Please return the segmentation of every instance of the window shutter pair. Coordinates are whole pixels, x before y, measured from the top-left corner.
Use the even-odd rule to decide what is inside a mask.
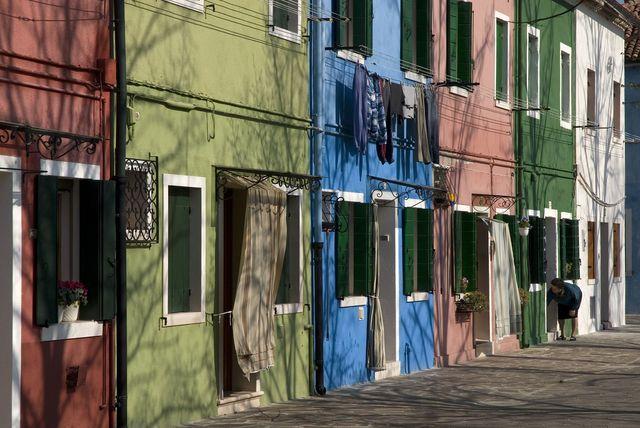
[[[338,48],[345,47],[349,47],[349,26],[351,26],[355,50],[366,56],[371,55],[372,51],[373,4],[373,0],[334,0],[334,11],[342,17],[347,17],[351,18],[351,22],[343,20],[337,20],[334,25],[333,29],[334,35],[334,47]],[[349,16],[348,12],[349,8],[349,2],[353,2],[353,16]]]
[[[473,18],[472,3],[456,0],[448,0],[447,13],[447,80],[451,80],[461,82],[471,82],[472,78],[472,60]]]
[[[578,220],[562,219],[560,225],[560,274],[562,279],[580,279],[580,274],[579,240],[579,224]]]
[[[168,299],[169,313],[186,312],[190,311],[190,251],[191,221],[190,217],[191,209],[191,202],[190,189],[185,187],[173,187],[169,187],[169,230],[164,233],[169,233],[168,246],[168,260],[169,292]]]
[[[432,64],[432,0],[402,0],[401,7],[401,57],[402,61],[401,66],[402,69],[417,71],[423,74],[427,73],[431,74]]]
[[[362,203],[337,202],[336,207],[336,294],[339,299],[350,295],[361,296],[369,295],[370,285],[373,280],[374,272],[373,248],[372,243],[372,220],[371,205]],[[350,273],[352,268],[353,278],[353,293],[349,289]],[[353,257],[349,255],[350,245],[353,249]],[[350,239],[354,240],[351,244]]]
[[[507,100],[507,87],[508,77],[505,72],[507,67],[503,66],[508,62],[508,56],[504,54],[507,43],[508,33],[508,26],[506,22],[497,19],[496,24],[496,66],[496,98],[499,100]]]
[[[523,282],[521,280],[521,260],[520,243],[520,239],[523,239],[519,236],[518,227],[518,220],[516,216],[504,214],[495,214],[495,219],[503,221],[508,224],[510,235],[515,268],[517,281],[518,285],[521,287],[523,286]]]
[[[415,291],[424,292],[433,291],[434,250],[433,233],[433,211],[429,209],[405,208],[403,211],[403,293],[408,296]]]
[[[115,183],[111,181],[89,180],[77,180],[80,198],[79,241],[80,248],[79,279],[89,288],[88,305],[80,307],[80,319],[109,320],[115,316],[115,294],[116,286],[115,267],[116,245],[115,222]],[[38,231],[36,249],[36,285],[35,289],[36,311],[36,325],[47,326],[58,322],[57,311],[58,216],[57,201],[58,177],[41,175],[37,177],[37,205],[36,218]]]
[[[468,212],[458,211],[454,211],[454,230],[455,252],[455,277],[454,292],[459,293],[464,292],[462,285],[462,279],[466,278],[468,282],[466,291],[472,291],[477,289],[477,253],[476,244],[477,240],[476,223],[476,214]]]
[[[538,217],[530,217],[530,222],[531,228],[529,236],[529,274],[531,283],[546,283],[546,240],[545,219]]]

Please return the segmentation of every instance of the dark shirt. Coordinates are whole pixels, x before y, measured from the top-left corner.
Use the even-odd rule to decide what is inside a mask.
[[[547,306],[554,299],[560,305],[568,306],[572,310],[577,310],[580,306],[582,295],[581,291],[579,287],[573,284],[565,282],[563,288],[565,292],[561,295],[557,295],[553,293],[551,289],[548,290],[547,297]]]

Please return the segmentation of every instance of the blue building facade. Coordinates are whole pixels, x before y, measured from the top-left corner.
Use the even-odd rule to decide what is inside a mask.
[[[330,223],[334,218],[336,227],[324,233],[323,275],[325,279],[324,294],[324,362],[325,384],[328,389],[431,368],[434,363],[434,337],[433,330],[434,300],[431,291],[407,293],[403,270],[406,254],[406,242],[407,206],[429,211],[432,207],[430,199],[420,187],[432,185],[432,165],[416,161],[414,120],[392,121],[394,163],[381,163],[376,152],[376,143],[370,140],[363,154],[356,148],[353,135],[354,74],[357,63],[362,61],[367,70],[391,81],[413,86],[417,82],[428,83],[426,68],[420,76],[401,69],[401,0],[387,1],[355,1],[352,5],[369,7],[368,49],[358,43],[358,36],[350,34],[358,30],[358,17],[348,37],[341,39],[336,33],[348,27],[343,23],[334,23],[323,27],[324,65],[322,72],[323,85],[324,121],[322,164],[324,210]],[[340,278],[340,232],[349,237],[349,242],[341,249],[349,254],[349,262],[355,265],[351,275],[358,275],[358,254],[354,247],[359,246],[358,226],[352,218],[357,207],[347,208],[353,201],[370,211],[376,205],[379,248],[379,300],[384,322],[385,370],[370,370],[367,361],[368,328],[372,313],[368,293],[342,289],[341,280],[349,287],[359,287],[357,278]],[[320,9],[333,10],[335,14],[354,13],[348,10],[336,10],[334,1],[324,0]]]

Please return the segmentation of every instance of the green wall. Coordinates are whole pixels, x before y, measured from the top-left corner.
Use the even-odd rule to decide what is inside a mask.
[[[215,13],[208,7],[205,15],[159,0],[128,0],[126,9],[127,69],[130,95],[129,104],[141,116],[129,129],[128,157],[147,158],[150,154],[159,158],[159,214],[162,219],[162,174],[166,173],[206,177],[207,186],[206,273],[206,310],[208,314],[219,312],[216,270],[216,202],[214,165],[307,173],[310,165],[307,132],[308,104],[308,62],[306,41],[298,44],[269,36],[267,22],[268,2],[251,0],[215,3]],[[128,413],[130,426],[170,426],[215,415],[218,395],[217,372],[218,326],[217,322],[175,327],[161,327],[162,307],[162,244],[154,244],[147,248],[129,248],[127,252],[128,286]],[[262,403],[281,401],[310,394],[310,342],[312,331],[305,328],[311,321],[308,305],[300,314],[276,316],[276,362],[274,367],[261,375]],[[304,227],[303,302],[310,303],[310,235]],[[309,195],[304,193],[302,225],[309,224]],[[160,220],[160,243],[164,233]]]
[[[527,22],[540,30],[540,106],[551,110],[539,112],[539,119],[530,117],[525,110],[515,113],[515,128],[516,154],[519,164],[516,180],[520,180],[522,198],[519,203],[519,214],[532,210],[539,210],[542,216],[545,208],[552,208],[561,212],[574,212],[575,184],[573,169],[575,162],[574,131],[560,127],[560,42],[573,49],[572,62],[575,68],[574,13],[568,10],[565,2],[550,0],[518,0],[516,4],[516,21]],[[545,286],[542,291],[531,293],[530,303],[525,311],[522,344],[526,346],[546,341],[545,300]],[[520,49],[516,54],[516,97],[527,100],[526,71],[527,23],[516,24],[516,47]],[[524,270],[521,274],[522,284],[528,284],[528,273]],[[572,73],[572,104],[575,99],[574,71]],[[538,20],[560,14],[552,19]],[[521,142],[521,151],[517,149]],[[528,239],[523,239],[525,246]]]

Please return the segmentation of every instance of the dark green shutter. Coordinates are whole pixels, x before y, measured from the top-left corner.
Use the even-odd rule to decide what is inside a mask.
[[[349,202],[337,202],[335,210],[336,220],[336,233],[335,237],[336,243],[336,259],[335,263],[336,269],[336,294],[337,298],[343,298],[348,295],[349,285]]]
[[[190,228],[190,189],[182,187],[169,187],[169,230],[164,233],[169,233],[168,240],[168,260],[169,294],[168,299],[169,313],[188,312],[190,307],[189,303],[190,285]]]
[[[579,224],[578,220],[562,219],[560,226],[560,263],[561,277],[564,279],[580,279],[580,274],[579,240]]]
[[[405,208],[403,211],[403,294],[408,296],[415,291],[414,272],[416,260],[416,251],[415,253],[416,244],[417,208]]]
[[[507,43],[507,25],[504,21],[496,20],[496,61],[495,65],[496,79],[495,85],[496,91],[496,96],[498,100],[506,100],[507,90],[505,86],[507,76],[503,75],[505,70],[504,63],[509,60],[504,54],[504,50]]]
[[[458,0],[448,0],[447,3],[447,80],[458,80]]]
[[[472,12],[472,3],[468,2],[458,2],[458,63],[457,72],[458,81],[463,82],[472,82],[472,34],[473,28],[472,23],[473,19]]]
[[[401,67],[403,69],[412,69],[416,61],[414,57],[414,46],[416,42],[416,35],[414,31],[415,30],[413,24],[414,2],[417,0],[402,0],[401,5],[401,60],[402,58]]]
[[[368,295],[369,283],[372,278],[371,273],[372,262],[371,251],[371,238],[372,230],[371,226],[370,205],[363,203],[353,203],[353,285],[353,295],[358,296],[363,296]]]
[[[338,19],[333,22],[333,39],[334,47],[347,47],[348,31],[348,22],[342,19]],[[346,17],[348,14],[348,0],[333,0],[333,9],[335,13],[341,17]]]
[[[433,254],[434,250],[433,241],[433,210],[419,209],[417,215],[417,252],[417,291],[433,291]]]
[[[353,0],[353,43],[363,55],[368,56],[372,54],[372,37],[373,15],[373,0]]]
[[[115,313],[115,183],[110,181],[88,180],[79,180],[80,210],[79,232],[80,258],[80,280],[88,287],[88,304],[80,309],[80,318],[87,320],[111,320]]]
[[[37,206],[36,217],[37,221],[36,270],[35,308],[36,316],[36,325],[41,326],[47,326],[57,323],[57,202],[57,177],[39,175],[37,179]]]
[[[530,222],[531,228],[529,236],[529,274],[531,283],[539,283],[541,284],[546,282],[546,255],[545,222],[544,218],[536,217],[531,217]]]
[[[521,263],[520,246],[520,240],[522,239],[519,235],[519,231],[518,220],[515,216],[511,215],[503,214],[496,214],[495,219],[503,221],[508,224],[509,228],[510,235],[516,275],[518,285],[522,287],[522,282],[520,276]]]
[[[462,278],[465,277],[469,280],[466,291],[472,291],[477,289],[477,254],[476,243],[477,239],[476,228],[476,215],[473,213],[458,211],[454,211],[454,218],[455,254],[455,280],[454,289],[456,293],[463,292],[462,287]]]
[[[416,12],[417,16],[416,41],[417,45],[416,54],[416,61],[418,66],[421,67],[420,72],[431,74],[432,62],[432,0],[419,0],[416,5]]]

